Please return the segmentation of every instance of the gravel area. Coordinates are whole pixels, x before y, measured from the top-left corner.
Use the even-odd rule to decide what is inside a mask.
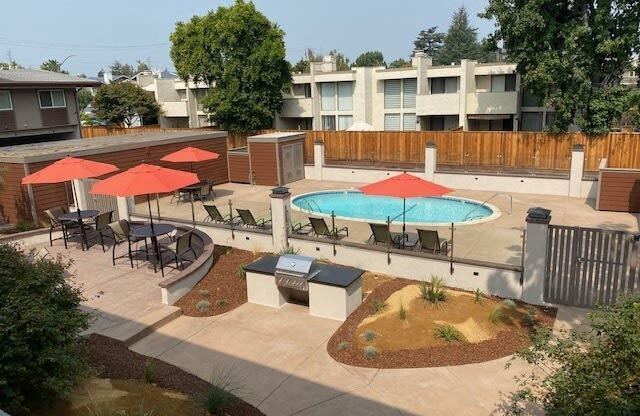
[[[122,342],[96,334],[91,334],[88,340],[88,358],[90,365],[97,370],[97,376],[102,378],[128,380],[140,380],[144,378],[144,369],[150,358],[129,350]],[[179,368],[159,360],[153,360],[155,368],[152,382],[159,387],[180,392],[192,397],[198,397],[209,386],[207,382]],[[264,415],[259,410],[239,398],[237,403],[232,407],[224,410],[220,415],[231,416],[249,416]]]
[[[329,341],[327,349],[329,354],[336,360],[349,365],[372,368],[412,368],[448,366],[484,362],[510,355],[521,349],[531,345],[530,334],[532,328],[524,327],[511,327],[498,333],[496,338],[478,343],[454,344],[417,349],[406,349],[380,352],[376,356],[371,358],[365,357],[363,349],[358,346],[359,342],[356,332],[361,321],[370,315],[373,300],[386,300],[390,295],[408,285],[417,283],[415,281],[397,278],[376,287],[373,291],[336,331]],[[537,310],[537,316],[538,324],[552,327],[554,322],[557,310],[553,308],[548,308],[526,305]],[[345,342],[349,345],[345,348],[340,349],[340,344]],[[502,299],[493,296],[497,301]],[[520,305],[525,305],[521,302],[515,302]]]
[[[181,307],[184,315],[196,317],[213,316],[230,311],[247,302],[247,294],[246,279],[239,275],[239,268],[255,260],[259,255],[251,252],[223,246],[215,246],[213,266],[205,277],[186,295],[177,302],[175,306]],[[201,309],[198,308],[199,302]]]

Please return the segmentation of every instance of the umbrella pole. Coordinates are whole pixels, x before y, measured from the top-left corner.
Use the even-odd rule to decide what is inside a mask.
[[[153,230],[153,224],[152,211],[151,207],[150,198],[149,194],[147,194],[148,207],[150,216],[150,223]]]
[[[195,230],[195,216],[194,205],[194,201],[193,192],[189,192],[190,196],[191,203],[192,219],[193,227]]]
[[[159,195],[160,194],[156,193],[156,198],[157,212],[158,220],[161,220],[160,213]]]
[[[403,218],[402,237],[402,247],[405,248],[405,244],[406,228],[405,222],[406,208],[406,198],[403,198]]]

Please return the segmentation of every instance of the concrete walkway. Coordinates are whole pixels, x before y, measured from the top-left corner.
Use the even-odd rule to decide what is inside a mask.
[[[231,372],[238,383],[243,386],[239,395],[268,415],[427,415],[469,414],[478,415],[495,413],[503,395],[515,390],[514,376],[528,370],[525,364],[517,362],[507,371],[504,367],[509,357],[484,363],[451,367],[410,369],[367,369],[348,366],[334,361],[326,351],[327,341],[339,326],[340,322],[309,316],[305,307],[290,305],[277,309],[251,304],[246,304],[226,314],[208,318],[181,317],[160,328],[154,333],[131,346],[134,351],[163,360],[208,380],[219,371]],[[556,327],[573,327],[581,324],[584,311],[571,309],[561,309]]]

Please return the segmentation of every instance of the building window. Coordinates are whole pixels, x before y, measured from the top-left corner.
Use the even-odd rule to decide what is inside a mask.
[[[321,103],[321,110],[336,110],[335,100],[336,101],[336,83],[321,83],[320,87]]]
[[[529,90],[524,89],[522,95],[522,106],[525,107],[542,107],[543,103],[541,99],[537,96],[528,91]]]
[[[335,116],[322,116],[322,130],[331,131],[336,130],[336,121]]]
[[[337,84],[338,96],[338,110],[353,110],[353,82],[340,82]]]
[[[305,98],[311,98],[311,84],[309,83],[305,83],[304,86],[304,94]]]
[[[506,75],[491,75],[491,92],[500,92],[515,91],[515,74],[510,74]]]
[[[44,90],[38,91],[40,106],[40,108],[46,109],[49,108],[62,108],[66,107],[65,95],[63,90]]]
[[[339,115],[338,118],[338,130],[346,130],[352,126],[353,124],[353,116],[351,115]]]
[[[543,120],[541,112],[521,112],[521,126],[520,131],[542,131],[543,127]]]
[[[403,79],[403,108],[416,108],[417,79]]]
[[[439,77],[437,78],[431,78],[431,94],[458,93],[458,77]]]
[[[384,130],[387,131],[400,131],[401,129],[401,116],[398,112],[393,114],[385,114],[384,119]]]
[[[11,110],[13,109],[10,91],[0,91],[0,111],[6,111]]]
[[[405,113],[403,116],[403,123],[402,130],[405,131],[415,131],[416,129],[416,114],[414,113]]]
[[[401,107],[401,80],[384,80],[384,109],[393,109]]]

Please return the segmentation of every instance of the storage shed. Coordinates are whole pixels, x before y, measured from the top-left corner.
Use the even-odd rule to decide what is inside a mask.
[[[304,146],[305,134],[296,132],[275,132],[248,137],[247,142],[247,149],[249,162],[250,176],[256,185],[281,186],[304,178]]]

